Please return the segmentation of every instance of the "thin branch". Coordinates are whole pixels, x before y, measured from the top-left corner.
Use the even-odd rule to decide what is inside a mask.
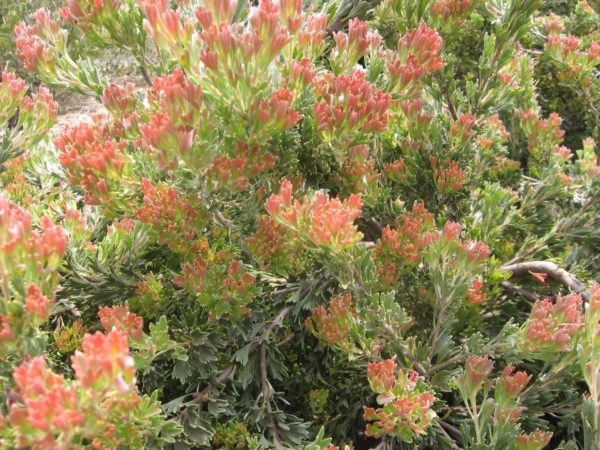
[[[508,291],[518,294],[530,301],[534,302],[540,299],[539,295],[525,289],[518,287],[512,283],[504,280],[501,284],[502,287]]]
[[[431,367],[427,373],[427,376],[430,377],[434,373],[447,367],[461,362],[465,359],[467,355],[460,353],[442,362]]]
[[[260,347],[260,366],[263,400],[267,413],[267,424],[272,434],[276,448],[281,448],[281,443],[278,434],[278,430],[273,415],[273,411],[270,399],[270,388],[268,378],[266,355],[266,347],[263,341]]]
[[[424,376],[428,373],[427,372],[424,367],[412,353],[407,349],[406,349],[401,353],[407,358],[411,361],[415,370],[419,375]]]
[[[502,266],[501,269],[512,273],[513,276],[519,276],[529,274],[530,272],[546,274],[556,281],[561,283],[573,291],[582,293],[583,297],[587,300],[589,299],[589,293],[585,292],[585,286],[574,276],[565,270],[559,267],[555,263],[548,261],[530,261],[528,262],[524,262]]]
[[[383,450],[384,446],[385,448],[385,441],[386,443],[385,435],[380,442],[374,449],[375,450]]]
[[[381,223],[380,223],[376,220],[377,219],[371,218],[366,221],[367,226],[371,229],[378,238],[383,234],[384,229]]]
[[[270,294],[275,295],[283,295],[294,292],[298,290],[298,286],[291,286],[293,287],[284,288],[274,291]]]
[[[282,340],[276,344],[276,347],[280,347],[287,344],[288,343],[295,337],[295,335],[294,333],[290,333],[289,335]]]
[[[265,333],[263,340],[267,340],[272,331],[282,322],[292,309],[292,305],[288,305],[282,309],[267,327]]]
[[[504,264],[504,266],[508,266],[522,261],[522,260],[538,251],[540,248],[539,246],[535,246],[519,255],[518,255]]]
[[[439,418],[437,422],[438,422],[444,431],[446,431],[452,435],[453,435],[455,439],[462,439],[462,434],[459,429],[445,421],[440,419]],[[457,445],[455,443],[453,449],[457,449],[461,448]]]
[[[427,372],[424,367],[421,363],[412,353],[408,348],[402,349],[402,354],[408,359],[412,362],[414,369],[422,376],[426,376]],[[383,327],[390,337],[396,342],[400,340],[395,332],[389,324],[384,324]]]
[[[357,245],[368,249],[370,248],[374,248],[376,244],[374,243],[376,242],[368,241],[359,241]]]
[[[140,66],[140,67],[143,78],[147,85],[151,87],[152,85],[152,80],[148,71],[144,64]]]
[[[231,363],[227,368],[222,371],[216,379],[217,382],[222,384],[227,380],[237,367],[237,363]],[[192,403],[203,403],[207,398],[213,388],[213,385],[209,383],[206,387],[195,396]]]

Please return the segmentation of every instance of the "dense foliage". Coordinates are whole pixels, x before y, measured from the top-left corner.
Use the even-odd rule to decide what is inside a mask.
[[[66,0],[63,5],[26,14],[28,3],[2,2],[3,26],[14,26],[14,35],[3,43],[0,99],[0,447],[8,449],[145,448],[464,449],[600,449],[600,284],[600,161],[596,143],[600,138],[600,5],[588,1],[512,0],[259,0]],[[79,53],[84,49],[128,52],[149,85],[115,84]],[[49,89],[69,90],[98,99],[98,113],[88,120],[53,128],[61,109]],[[33,88],[15,73],[24,69],[44,84]]]

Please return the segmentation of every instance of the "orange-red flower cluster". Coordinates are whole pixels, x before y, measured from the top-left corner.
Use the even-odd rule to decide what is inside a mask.
[[[262,139],[267,139],[286,129],[292,128],[303,116],[292,108],[294,94],[291,90],[284,88],[274,92],[269,99],[258,101],[257,110],[255,114],[256,123],[257,143]]]
[[[45,86],[40,86],[35,94],[26,95],[27,89],[26,83],[11,72],[3,71],[0,83],[0,127],[4,126],[11,118],[17,121],[4,137],[4,152],[8,152],[9,157],[17,156],[24,152],[29,150],[43,138],[55,122],[58,105],[54,100],[52,95]]]
[[[65,170],[70,183],[82,186],[86,193],[85,201],[89,204],[110,204],[113,199],[113,194],[120,194],[126,162],[124,142],[120,142],[109,137],[110,133],[106,124],[100,123],[91,124],[82,123],[74,126],[70,125],[65,128],[60,136],[53,141],[60,151],[59,159]]]
[[[31,215],[16,204],[10,202],[4,196],[0,196],[0,252],[3,258],[10,266],[3,268],[9,272],[37,271],[40,276],[57,269],[61,259],[65,252],[67,240],[67,234],[63,228],[54,224],[46,215],[41,219],[40,224],[41,231],[33,230]]]
[[[276,222],[272,217],[266,215],[260,217],[257,222],[256,230],[246,241],[249,253],[256,259],[260,268],[266,270],[276,273],[286,274],[299,266],[299,262],[297,259],[297,250],[291,241],[293,237],[289,230],[282,225]]]
[[[387,52],[386,59],[390,85],[387,89],[400,99],[412,99],[420,96],[419,90],[422,79],[429,73],[442,69],[445,64],[440,54],[443,44],[443,40],[436,30],[429,28],[425,22],[421,22],[418,27],[410,31],[399,40],[397,51]]]
[[[355,18],[348,23],[349,31],[346,33],[339,31],[333,34],[335,45],[330,56],[330,61],[332,68],[336,74],[347,72],[355,67],[359,60],[365,56],[370,50],[377,49],[381,43],[382,37],[375,31],[369,31],[368,22]]]
[[[523,347],[529,351],[542,354],[569,351],[572,347],[572,339],[574,335],[583,325],[583,318],[582,307],[583,301],[581,295],[575,293],[565,296],[559,296],[554,304],[550,299],[537,300],[533,306],[529,317],[524,326]]]
[[[166,245],[175,252],[184,254],[194,250],[194,243],[199,237],[201,231],[206,225],[206,215],[196,203],[193,198],[181,195],[173,188],[160,183],[154,186],[148,179],[142,180],[143,204],[135,213],[139,220],[143,223],[150,225],[157,236],[159,244]]]
[[[483,287],[483,283],[481,279],[477,279],[472,282],[471,286],[468,291],[468,299],[469,303],[476,305],[484,303],[486,298],[485,293]]]
[[[98,313],[101,325],[108,332],[112,331],[114,328],[126,334],[129,339],[134,340],[141,340],[143,335],[143,317],[134,314],[129,311],[129,306],[126,304],[121,306],[103,307],[100,308]]]
[[[138,101],[134,85],[128,82],[123,86],[112,84],[108,87],[104,89],[102,96],[102,103],[110,112],[116,121],[120,122],[126,132],[131,132],[132,136],[138,137],[138,111],[137,113]]]
[[[186,19],[182,20],[178,11],[173,10],[169,6],[169,0],[138,0],[137,2],[145,15],[144,24],[145,30],[148,34],[157,44],[160,47],[168,50],[171,54],[181,65],[185,67],[189,61],[189,54],[188,47],[192,39],[194,32],[194,25],[192,19]]]
[[[372,390],[377,393],[382,393],[391,390],[396,381],[396,373],[395,375],[396,364],[393,360],[389,359],[376,363],[369,363],[367,369],[367,376]]]
[[[16,56],[23,64],[26,70],[39,72],[52,71],[56,63],[56,50],[50,46],[48,39],[57,41],[61,39],[66,39],[66,32],[60,28],[59,23],[51,18],[51,14],[47,11],[43,9],[39,9],[34,13],[35,25],[28,25],[24,22],[21,22],[14,28],[16,49]]]
[[[464,400],[468,402],[472,400],[483,387],[487,380],[493,368],[493,361],[486,356],[475,356],[471,355],[467,357],[464,371],[457,377],[456,382],[459,389]]]
[[[82,351],[77,351],[72,358],[72,364],[75,374],[75,381],[69,382],[47,368],[43,357],[37,357],[25,362],[14,371],[16,401],[11,406],[8,420],[15,428],[18,445],[24,447],[41,448],[71,448],[84,441],[97,441],[98,448],[115,448],[129,443],[127,434],[134,434],[133,439],[140,439],[132,424],[137,422],[129,416],[141,401],[135,385],[135,371],[133,359],[129,353],[127,335],[115,329],[105,335],[99,332],[93,335],[87,335],[83,338]]]
[[[309,318],[305,322],[306,328],[318,339],[323,341],[329,345],[343,348],[347,347],[346,342],[350,334],[352,324],[357,315],[357,313],[352,303],[352,297],[350,293],[346,293],[331,300],[326,308],[322,306],[317,307]]]
[[[522,434],[517,437],[516,444],[516,450],[541,450],[546,447],[549,443],[553,435],[553,432],[542,432],[538,427],[534,432],[527,434]]]
[[[364,72],[355,69],[350,75],[340,75],[336,77],[330,72],[315,78],[314,85],[317,96],[317,100],[314,105],[314,112],[317,122],[317,128],[325,141],[342,147],[340,152],[360,140],[366,134],[383,131],[387,128],[388,118],[388,109],[391,99],[390,95],[376,89],[370,82],[366,80]]]
[[[63,20],[74,27],[75,25],[84,30],[92,26],[98,21],[103,20],[107,21],[112,19],[121,5],[122,0],[67,0],[66,6],[60,9],[60,14]]]
[[[313,61],[322,54],[326,46],[325,40],[327,23],[327,15],[323,14],[311,14],[306,17],[303,25],[298,35],[297,41],[295,44],[299,51],[302,51],[304,55],[308,60]]]
[[[14,115],[18,108],[27,91],[27,86],[24,80],[18,77],[12,72],[2,71],[2,77],[0,81],[0,123],[4,123]]]
[[[384,228],[382,236],[374,251],[374,257],[380,281],[390,287],[396,284],[404,267],[418,264],[421,258],[421,251],[431,240],[431,233],[435,228],[434,217],[425,207],[423,203],[416,203],[410,212],[404,214],[397,220],[395,229],[388,226]]]
[[[59,434],[65,435],[67,443],[77,429],[85,423],[85,417],[80,408],[76,388],[67,384],[63,377],[54,373],[46,367],[44,357],[37,357],[16,368],[13,375],[18,393],[20,397],[20,402],[12,405],[7,419],[17,430],[18,443],[20,447],[32,446],[39,449],[44,448],[54,448],[57,443],[56,438]],[[27,432],[33,427],[36,433]]]
[[[203,96],[202,89],[194,84],[186,75],[182,68],[177,68],[171,74],[159,76],[154,78],[152,84],[152,88],[148,90],[148,100],[154,109],[167,115],[175,125],[188,127],[199,126],[199,122],[204,114]]]
[[[133,358],[130,356],[127,335],[120,330],[112,329],[107,335],[97,331],[94,335],[85,335],[82,344],[82,351],[76,351],[72,358],[72,364],[76,378],[80,386],[91,389],[97,392],[119,392],[123,394],[135,391],[135,367]]]
[[[380,175],[375,168],[375,161],[370,156],[370,150],[368,146],[364,145],[358,145],[348,149],[347,155],[338,173],[334,176],[334,180],[338,186],[342,195],[348,195],[359,192],[366,196],[376,191],[377,187],[377,183]]]
[[[207,9],[201,9],[197,16],[203,26],[200,36],[204,44],[201,55],[201,59],[210,76],[218,76],[231,83],[241,78],[253,85],[258,81],[259,71],[265,69],[274,59],[289,41],[290,37],[287,28],[287,24],[283,24],[279,3],[268,0],[261,0],[258,6],[250,8],[250,21],[251,29],[244,29],[241,24],[217,23],[212,22],[215,10],[211,11],[211,15],[206,14]]]
[[[48,318],[51,301],[42,292],[38,286],[32,283],[27,288],[25,299],[25,308],[30,314],[37,316],[37,320],[44,321]]]
[[[215,156],[207,173],[207,179],[212,187],[216,189],[221,188],[226,188],[235,191],[242,191],[248,188],[250,179],[257,176],[273,167],[276,162],[276,158],[271,152],[262,152],[258,146],[250,146],[239,140],[235,148],[236,156],[232,157],[223,155]]]
[[[343,202],[336,198],[331,199],[328,195],[322,192],[317,192],[311,197],[305,196],[301,202],[293,198],[292,191],[293,187],[290,181],[286,179],[281,185],[280,194],[272,194],[266,203],[266,210],[276,221],[291,229],[301,237],[317,246],[324,246],[337,250],[341,250],[354,246],[362,237],[353,221],[360,216],[362,204],[360,194],[351,196]]]
[[[460,168],[457,162],[453,160],[446,160],[439,165],[436,157],[432,157],[430,158],[433,169],[433,178],[436,186],[439,191],[446,194],[453,194],[461,190],[465,182],[465,173]]]
[[[520,394],[531,379],[532,376],[523,371],[518,371],[515,373],[515,368],[511,365],[507,365],[501,375],[497,387],[499,394],[499,398],[501,398],[503,402],[512,402]]]
[[[433,16],[437,16],[441,17],[445,21],[446,21],[454,17],[460,16],[464,14],[469,11],[472,5],[472,0],[436,0],[430,7],[430,11]]]
[[[214,319],[226,315],[234,319],[238,319],[247,313],[248,309],[247,305],[252,301],[255,289],[255,276],[247,272],[242,262],[234,259],[230,253],[222,251],[214,255],[198,256],[190,263],[183,263],[182,268],[182,273],[174,278],[173,282],[197,297],[199,301],[208,311],[210,317]]]
[[[371,388],[379,394],[378,399],[383,406],[379,408],[364,407],[364,417],[367,422],[366,435],[379,438],[385,435],[391,435],[400,437],[407,442],[411,442],[414,436],[425,434],[436,415],[432,408],[435,398],[428,385],[423,382],[416,372],[412,371],[406,373],[401,370],[394,376],[396,364],[393,360],[387,360],[380,363],[371,363],[368,367],[368,375]]]

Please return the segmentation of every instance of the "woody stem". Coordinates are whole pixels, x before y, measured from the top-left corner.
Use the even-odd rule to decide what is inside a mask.
[[[6,268],[5,260],[5,256],[3,254],[0,260],[0,276],[2,279],[2,291],[3,299],[1,311],[2,313],[6,313],[10,299],[10,290],[8,272]]]

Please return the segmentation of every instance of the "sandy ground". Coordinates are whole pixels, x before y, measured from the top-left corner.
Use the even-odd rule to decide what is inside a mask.
[[[101,113],[108,113],[101,103],[93,97],[70,92],[55,94],[55,100],[59,103],[57,122],[51,131],[52,136],[56,136],[67,125],[74,125],[83,121],[91,121],[92,114]],[[128,82],[133,83],[138,89],[145,89],[147,86],[142,77],[132,76],[121,76],[113,79],[112,82],[122,85]]]

